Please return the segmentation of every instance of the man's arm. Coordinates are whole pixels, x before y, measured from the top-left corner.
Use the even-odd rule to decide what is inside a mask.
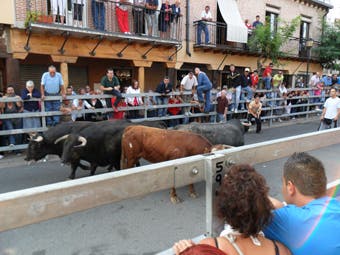
[[[328,108],[324,107],[321,115],[320,120],[323,120],[326,112],[328,110],[326,109]]]
[[[269,199],[273,205],[275,209],[277,209],[285,206],[285,203],[280,201],[277,199],[270,196],[269,195]]]

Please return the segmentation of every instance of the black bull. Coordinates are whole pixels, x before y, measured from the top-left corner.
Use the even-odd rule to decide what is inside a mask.
[[[121,145],[122,135],[125,128],[136,124],[128,122],[98,122],[77,132],[74,132],[62,137],[58,141],[63,141],[63,152],[61,158],[62,162],[67,164],[71,163],[71,167],[72,169],[70,178],[75,178],[76,167],[72,166],[72,162],[80,162],[81,159],[90,163],[90,175],[94,175],[97,167],[110,165],[109,170],[112,170],[112,166],[117,170],[121,169],[120,165],[121,153]],[[138,123],[138,125],[153,126],[151,127],[166,128],[163,121],[145,121]]]
[[[244,133],[248,130],[249,126],[245,123],[241,123],[241,121],[237,119],[233,119],[225,123],[221,124],[203,123],[198,123],[194,122],[187,125],[177,125],[174,129],[178,130],[194,132],[208,139],[210,143],[214,145],[219,144],[223,144],[233,146],[240,146],[244,145]]]
[[[80,133],[82,129],[93,130],[93,134],[98,133],[96,126],[107,126],[118,127],[118,129],[122,129],[121,134],[127,125],[134,125],[130,121],[122,120],[116,120],[114,121],[90,122],[76,122],[62,123],[56,126],[49,129],[41,135],[37,135],[30,140],[26,154],[25,160],[29,161],[33,160],[36,161],[41,159],[50,154],[59,155],[57,156],[62,157],[64,145],[63,141],[57,141],[66,135],[71,134],[75,134]],[[72,170],[69,178],[73,179],[75,176],[75,171],[77,168],[79,166],[84,169],[88,170],[89,168],[81,164],[79,158],[74,158],[69,161]],[[151,122],[145,122],[150,124],[149,125],[158,127],[165,128],[164,122]],[[119,145],[118,150],[121,151],[120,144]],[[97,147],[93,153],[96,154]],[[117,170],[121,168],[117,166]],[[98,147],[100,144],[98,141]],[[119,153],[119,159],[120,157],[120,151]]]

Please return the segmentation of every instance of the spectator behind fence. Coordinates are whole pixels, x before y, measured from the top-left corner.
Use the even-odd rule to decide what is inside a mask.
[[[323,111],[321,115],[320,120],[321,120],[319,130],[321,130],[328,129],[332,127],[336,128],[337,126],[338,119],[340,114],[340,99],[337,95],[336,89],[332,88],[330,91],[330,96],[326,101],[324,105]]]
[[[254,168],[247,164],[233,165],[227,172],[217,193],[216,206],[217,216],[225,221],[225,228],[217,238],[206,238],[201,240],[199,244],[203,244],[218,248],[226,254],[237,254],[252,255],[256,254],[269,255],[275,254],[286,255],[290,255],[289,251],[285,246],[278,242],[270,240],[264,236],[261,230],[265,226],[270,223],[272,216],[271,210],[274,208],[268,196],[269,189],[263,176],[256,172]],[[191,246],[196,246],[191,240],[183,240],[173,246],[174,254],[194,254],[188,252]],[[221,254],[219,253],[204,253],[207,254]]]
[[[92,16],[93,20],[94,29],[104,31],[105,29],[105,8],[104,1],[106,0],[92,0],[91,3]]]
[[[13,101],[11,102],[5,102],[0,105],[4,114],[12,114],[19,113],[23,112],[22,103],[21,101]],[[4,129],[6,130],[21,129],[22,127],[22,118],[11,118],[7,119],[3,120]],[[21,135],[22,134],[17,134],[13,135],[8,135],[8,142],[9,146],[13,146],[22,142]],[[7,99],[11,98],[16,99],[22,99],[17,95],[15,94],[14,87],[12,86],[8,86],[6,92],[5,96],[3,96],[3,99]]]
[[[28,100],[36,98],[41,98],[41,94],[39,90],[34,87],[34,81],[30,80],[26,82],[26,88],[22,90],[21,94],[21,98],[25,101],[23,106],[24,110],[24,113],[35,112],[39,112],[40,110],[40,102],[38,101],[28,101]],[[37,128],[41,127],[41,124],[40,117],[24,117],[23,120],[23,128],[26,129]],[[30,136],[34,135],[36,133],[34,132],[29,132]]]
[[[158,7],[158,0],[146,0],[145,9],[145,21],[148,33],[148,36],[156,36],[156,26],[157,22],[156,17],[156,11]]]
[[[229,101],[227,97],[227,93],[226,89],[223,89],[219,94],[219,95],[217,98],[217,122],[221,123],[225,123],[227,119],[227,115],[228,111]]]
[[[197,28],[197,44],[200,45],[201,43],[201,37],[202,31],[204,31],[205,37],[205,44],[210,44],[210,39],[209,30],[207,22],[212,21],[212,15],[210,11],[210,6],[207,5],[201,14],[201,19],[198,23]]]
[[[145,105],[146,103],[146,105],[149,109],[147,111],[147,117],[156,117],[157,115],[157,110],[153,109],[152,110],[153,106],[157,105],[157,103],[155,97],[152,95],[148,95],[146,98]],[[150,89],[148,92],[149,94],[154,93],[153,90]],[[150,106],[151,108],[151,109],[149,108]]]
[[[339,85],[340,84],[339,79],[337,75],[338,74],[333,74],[332,77],[332,86],[337,85]]]
[[[91,89],[89,85],[86,85],[85,88],[86,95],[90,95],[91,93]]]
[[[197,84],[198,82],[197,89],[197,94],[201,109],[202,108],[205,113],[209,113],[211,109],[211,94],[212,84],[206,73],[202,72],[197,66],[195,69],[195,73],[197,76]],[[203,92],[205,96],[205,100],[204,101]]]
[[[319,72],[315,72],[311,77],[308,85],[311,90],[310,89],[310,94],[311,96],[315,96],[315,91],[319,82],[320,82],[320,74]],[[310,100],[311,103],[315,103],[319,102],[318,98],[314,98]],[[316,109],[320,107],[318,106],[316,106]]]
[[[247,108],[249,104],[253,97],[253,91],[251,88],[251,83],[250,70],[249,68],[245,68],[244,72],[241,76],[241,88],[242,90],[240,99],[243,101],[244,101],[245,99]],[[244,103],[242,103],[241,106],[241,110],[244,110],[245,108]],[[247,94],[246,98],[245,95],[245,94]]]
[[[163,0],[163,2],[161,6],[160,12],[158,16],[158,29],[160,32],[160,37],[163,39],[165,39],[168,31],[169,31],[170,27],[170,20],[172,9],[169,0]]]
[[[256,71],[255,69],[251,75],[251,87],[253,91],[254,93],[258,87],[259,83],[259,78],[257,69]]]
[[[170,80],[168,76],[165,76],[163,80],[157,87],[155,92],[160,93],[161,95],[156,97],[157,104],[160,105],[166,105],[168,104],[169,96],[168,94],[173,91],[173,86],[170,82]],[[161,117],[166,115],[167,109],[168,108],[159,108],[158,111],[158,116]]]
[[[93,110],[98,109],[102,109],[104,108],[103,104],[101,100],[97,98],[91,98],[89,99],[84,101],[84,108],[87,109],[91,109]],[[91,121],[95,122],[98,121],[107,120],[106,115],[100,112],[92,112],[90,113],[86,113],[85,116],[85,120],[87,121]],[[91,92],[91,95],[99,95],[101,91],[99,89],[99,94],[98,94],[98,90]],[[103,100],[104,102],[106,101],[104,100]]]
[[[340,202],[334,198],[328,197],[326,191],[327,178],[323,164],[316,158],[304,152],[294,154],[288,158],[283,167],[282,186],[282,191],[283,197],[287,205],[277,200],[272,198],[273,206],[278,209],[273,211],[273,219],[264,229],[265,236],[271,239],[279,241],[286,245],[294,255],[305,255],[309,254],[318,255],[336,255],[340,254],[340,237],[339,233],[340,225]]]
[[[62,112],[60,119],[61,122],[69,122],[74,121],[72,118],[72,111],[74,110],[73,101],[72,99],[64,99],[62,102],[59,110]],[[66,96],[72,96],[73,92],[73,90],[71,86],[68,86],[66,89]]]
[[[263,79],[264,86],[266,90],[271,90],[272,88],[271,81],[272,83],[272,73],[273,63],[270,63],[265,69],[263,72],[262,81]],[[272,97],[271,92],[266,93],[266,99],[271,99]],[[272,105],[272,102],[267,103],[270,105]]]
[[[322,91],[324,86],[323,82],[318,82],[316,86],[313,91],[313,95],[315,96],[319,96],[316,98],[314,98],[314,103],[317,103],[324,102],[324,98],[320,98],[321,95],[322,97]],[[320,107],[321,106],[317,105],[315,106],[315,110],[320,111],[321,111]]]
[[[173,95],[175,96],[170,96],[168,103],[171,104],[179,104],[183,103],[183,99],[178,95]],[[169,105],[168,110],[169,114],[173,116],[181,114],[181,107],[170,107]],[[167,126],[172,127],[179,125],[180,123],[180,119],[170,119],[170,124]]]
[[[123,33],[126,34],[131,34],[129,26],[129,5],[133,4],[131,0],[119,0],[117,4],[116,2],[116,9],[115,7],[117,21],[119,30]]]
[[[233,92],[232,107],[231,111],[237,113],[240,99],[241,91],[241,77],[239,73],[235,70],[235,66],[232,64],[231,63],[229,70],[230,68],[230,72],[228,76],[227,75],[228,84],[228,88],[231,88]]]
[[[111,98],[106,98],[106,103],[107,107],[113,108],[114,112],[118,112],[118,111],[117,107],[120,102],[122,98],[122,96],[120,92],[120,83],[112,68],[108,68],[106,72],[106,75],[102,77],[101,82],[100,88],[103,92],[103,93],[107,95],[111,95],[115,96],[117,100],[114,100],[114,104],[112,104]]]
[[[185,76],[182,78],[180,85],[180,92],[191,92],[191,94],[189,95],[182,95],[183,101],[186,103],[190,103],[193,94],[195,94],[195,91],[198,85],[196,76],[192,73],[194,72],[190,72]],[[185,115],[190,115],[190,109],[191,107],[189,106],[184,108]]]
[[[62,78],[62,75],[58,72],[56,72],[56,68],[52,65],[48,67],[48,72],[46,72],[42,75],[41,84],[41,100],[45,100],[45,96],[58,96],[62,95],[63,99],[65,99],[65,93],[64,82]],[[53,111],[59,111],[61,105],[60,100],[46,100],[45,103],[45,110],[46,112]],[[52,116],[46,116],[46,122],[47,126],[54,126],[59,123],[60,119],[60,116],[56,115]]]
[[[179,40],[180,38],[179,33],[180,35],[181,30],[181,26],[180,28],[181,23],[179,22],[181,15],[182,17],[180,5],[180,0],[175,0],[175,3],[171,5],[172,13],[171,11],[170,24],[170,38]]]
[[[133,4],[134,4],[132,11],[134,27],[134,33],[137,35],[141,35],[145,33],[144,26],[144,14],[145,0],[134,0]]]
[[[277,99],[279,97],[278,94],[278,87],[282,84],[284,79],[283,73],[280,69],[280,71],[278,71],[278,73],[274,75],[272,79],[273,89],[272,98]],[[279,103],[279,101],[276,101],[272,104],[276,105],[274,104],[278,105]]]
[[[135,107],[140,105],[144,105],[143,101],[141,96],[139,96],[137,95],[141,93],[140,90],[139,83],[137,80],[133,80],[133,81],[132,85],[127,88],[126,93],[127,94],[126,101],[128,106],[130,106]],[[128,118],[131,119],[135,119],[140,118],[139,111],[140,110],[132,110],[128,111]],[[135,96],[131,97],[132,96],[128,96],[128,94],[135,94]]]

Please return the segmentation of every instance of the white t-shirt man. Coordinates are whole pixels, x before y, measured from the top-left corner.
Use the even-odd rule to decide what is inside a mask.
[[[210,9],[207,13],[206,10],[203,10],[201,14],[201,19],[204,20],[212,20],[212,15],[210,11]]]
[[[337,116],[338,112],[338,110],[340,107],[340,98],[337,97],[333,98],[331,98],[331,97],[327,99],[324,105],[324,106],[326,109],[325,115],[324,118],[329,119],[333,119]]]
[[[191,78],[189,74],[187,75],[183,78],[181,82],[181,86],[183,87],[183,90],[187,91],[191,91],[194,87],[198,85],[197,79],[195,75],[191,75]]]

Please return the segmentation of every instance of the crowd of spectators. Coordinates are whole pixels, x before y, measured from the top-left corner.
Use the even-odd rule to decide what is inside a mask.
[[[73,20],[69,23],[76,27],[83,27],[86,23],[86,7],[87,2],[90,6],[90,13],[92,20],[93,27],[97,30],[104,31],[120,32],[129,35],[134,34],[139,36],[143,35],[154,36],[158,36],[164,39],[178,39],[180,32],[180,22],[179,18],[182,16],[181,9],[181,0],[119,0],[115,1],[99,0],[74,0],[70,1],[64,0],[53,0],[51,3],[51,10],[53,23],[62,25],[66,24],[68,16],[66,15],[68,9],[73,9]],[[72,7],[67,5],[72,3]],[[115,12],[115,17],[111,14]],[[118,31],[115,30],[117,26]]]
[[[266,68],[260,80],[257,70],[251,71],[249,67],[244,68],[242,73],[237,72],[235,66],[231,64],[226,85],[221,89],[214,88],[208,76],[198,68],[184,75],[177,81],[171,81],[169,76],[165,76],[155,88],[148,93],[159,93],[152,95],[142,95],[138,80],[133,80],[131,85],[121,87],[121,83],[112,68],[108,68],[105,75],[101,79],[99,88],[92,88],[88,84],[74,92],[72,85],[65,88],[61,74],[52,66],[42,75],[40,89],[35,87],[33,81],[26,81],[26,87],[16,96],[13,86],[8,86],[4,98],[14,98],[13,102],[5,102],[0,104],[2,114],[23,113],[29,113],[33,115],[40,111],[43,105],[46,112],[54,112],[45,117],[47,127],[54,126],[60,122],[77,121],[99,121],[113,119],[163,118],[170,127],[180,124],[186,124],[192,121],[201,122],[216,122],[223,123],[232,117],[247,119],[257,125],[256,131],[261,132],[261,122],[266,121],[266,115],[275,115],[274,120],[282,121],[295,118],[314,108],[321,113],[323,105],[330,89],[340,84],[339,78],[335,75],[326,75],[322,77],[319,73],[314,73],[309,82],[309,90],[297,90],[287,89],[282,70],[273,71],[270,63]],[[2,120],[2,129],[9,130],[24,128],[27,132],[23,135],[14,133],[2,137],[1,145],[13,146],[26,141],[31,136],[35,134],[34,130],[42,126],[41,117],[37,116],[22,117]],[[55,97],[55,100],[45,100],[46,96]],[[71,98],[76,95],[83,95],[84,98]],[[110,95],[110,98],[101,98],[100,95]],[[308,106],[310,102],[316,105]],[[216,116],[210,113],[217,112]]]

